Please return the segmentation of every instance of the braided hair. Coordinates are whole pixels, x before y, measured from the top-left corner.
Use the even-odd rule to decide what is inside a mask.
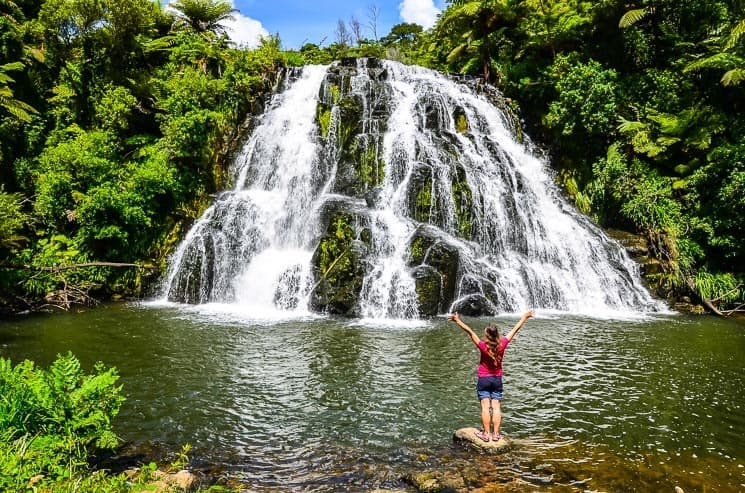
[[[491,356],[495,366],[499,368],[503,355],[504,354],[499,352],[501,338],[501,333],[498,327],[494,324],[490,324],[484,328],[485,342],[489,355]]]

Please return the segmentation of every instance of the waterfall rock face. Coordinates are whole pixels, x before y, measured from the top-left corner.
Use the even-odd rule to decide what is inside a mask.
[[[512,312],[531,307],[590,313],[601,311],[653,311],[662,308],[642,286],[637,266],[620,246],[563,200],[542,160],[530,151],[510,114],[493,89],[484,94],[429,70],[376,59],[347,59],[328,67],[308,66],[273,98],[234,165],[235,189],[224,192],[196,223],[172,257],[163,293],[171,301],[191,303],[219,302],[244,304],[257,310],[317,311],[356,317],[413,318],[457,311],[472,315]]]

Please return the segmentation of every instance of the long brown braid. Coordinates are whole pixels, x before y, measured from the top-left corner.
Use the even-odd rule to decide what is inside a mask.
[[[493,324],[487,325],[484,330],[485,342],[489,354],[492,358],[496,367],[499,367],[504,353],[500,354],[499,349],[501,338],[501,334],[499,328]]]

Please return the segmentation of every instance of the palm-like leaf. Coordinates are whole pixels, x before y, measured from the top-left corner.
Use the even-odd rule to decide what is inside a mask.
[[[727,71],[723,76],[720,82],[725,86],[729,86],[738,85],[745,80],[745,68],[738,68]]]
[[[683,70],[684,73],[697,71],[704,69],[728,69],[737,64],[743,61],[741,58],[731,53],[721,52],[695,61],[685,66]]]
[[[10,114],[16,119],[22,122],[29,122],[31,119],[31,114],[35,114],[39,112],[31,106],[15,98],[12,90],[8,85],[15,81],[6,72],[17,70],[22,70],[25,66],[20,62],[7,63],[9,64],[0,65],[0,109]]]
[[[742,36],[745,35],[745,18],[736,25],[734,27],[730,33],[724,48],[729,49],[733,48],[739,41]]]
[[[722,85],[727,86],[739,85],[745,78],[745,59],[736,52],[737,45],[745,33],[745,20],[741,20],[730,29],[729,33],[723,42],[719,36],[717,36],[706,41],[712,42],[712,48],[720,50],[713,54],[690,63],[684,68],[683,72],[688,72],[709,69],[715,69],[726,70],[720,81]]]
[[[452,64],[458,64],[460,72],[467,73],[476,73],[481,72],[487,80],[491,80],[492,66],[492,54],[501,37],[494,39],[490,36],[502,25],[506,22],[510,22],[514,15],[506,0],[460,0],[450,2],[450,6],[443,12],[437,26],[438,32],[445,37],[452,39],[459,36],[463,41],[452,49],[447,56],[447,63]]]
[[[646,8],[642,8],[640,9],[634,9],[627,12],[623,15],[619,21],[619,28],[623,29],[631,26],[637,23],[646,17],[650,12],[650,10]]]
[[[218,33],[225,32],[226,27],[221,24],[226,21],[234,19],[234,14],[236,11],[228,1],[222,0],[177,0],[169,5],[176,11],[177,21],[178,25],[184,25],[197,32],[201,33],[210,31]]]

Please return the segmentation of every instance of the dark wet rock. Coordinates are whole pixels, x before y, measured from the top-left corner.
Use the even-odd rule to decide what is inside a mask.
[[[440,313],[441,303],[440,303],[442,283],[442,276],[435,268],[427,265],[420,265],[413,269],[412,275],[415,281],[415,289],[417,294],[419,309],[420,316],[433,316]]]
[[[456,430],[453,436],[453,440],[457,443],[463,444],[485,452],[494,453],[500,453],[509,449],[512,445],[511,441],[504,435],[496,442],[491,440],[487,442],[485,442],[476,436],[477,428],[471,427],[467,427]]]
[[[663,263],[656,259],[645,256],[637,259],[640,264],[641,271],[643,275],[647,276],[652,275],[662,274],[665,270]]]
[[[375,187],[368,191],[365,195],[365,199],[366,205],[370,208],[377,208],[378,203],[379,203],[382,191],[382,187]]]
[[[428,313],[434,314],[447,312],[455,296],[460,257],[458,249],[453,245],[443,240],[436,229],[426,225],[418,228],[412,236],[409,248],[410,255],[409,265],[413,267],[420,266],[427,266],[431,269],[418,269],[413,272],[417,281],[417,290],[420,306],[425,306],[424,310]],[[435,303],[432,297],[435,293],[434,284],[436,279],[435,272],[439,277],[439,287],[437,295],[437,309],[433,312]]]
[[[451,311],[459,313],[463,315],[472,316],[495,315],[497,310],[493,303],[484,296],[480,294],[470,294],[456,301]]]
[[[313,310],[352,317],[358,316],[359,296],[368,266],[366,261],[370,237],[366,216],[358,212],[346,200],[328,201],[321,213],[325,233],[320,240],[311,261],[315,275],[316,282],[310,296],[310,305]]]
[[[620,230],[610,228],[606,230],[607,234],[623,246],[629,255],[633,258],[638,258],[646,256],[649,250],[647,240],[644,236],[635,234]]]

